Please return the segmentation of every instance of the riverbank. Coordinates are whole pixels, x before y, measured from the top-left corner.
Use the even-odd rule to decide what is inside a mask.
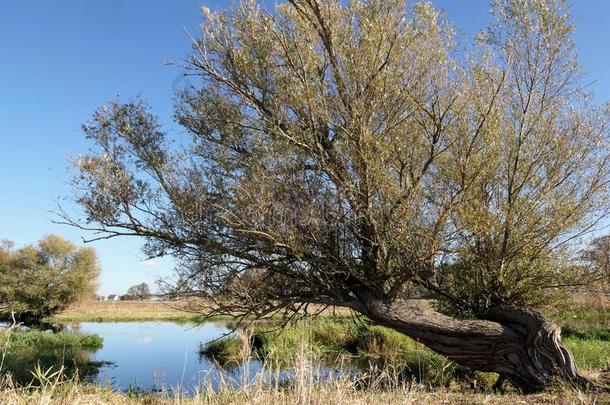
[[[441,388],[453,385],[467,387],[475,384],[479,389],[490,392],[498,376],[493,373],[475,372],[457,365],[406,336],[387,328],[340,319],[321,318],[314,320],[300,321],[285,327],[280,334],[274,321],[260,322],[244,333],[248,336],[232,336],[213,341],[201,348],[202,353],[226,367],[234,366],[242,362],[245,353],[253,358],[272,364],[291,365],[306,350],[307,356],[321,360],[331,365],[344,364],[357,364],[364,368],[376,367],[381,370],[390,369],[401,381],[414,382],[434,388]],[[593,331],[583,336],[567,334],[563,340],[572,353],[581,371],[592,379],[605,384],[610,383],[610,336],[605,329],[594,326]]]
[[[2,348],[14,350],[26,348],[31,349],[70,348],[94,351],[103,346],[103,340],[99,336],[93,335],[83,335],[67,332],[63,332],[53,333],[35,330],[27,331],[0,331],[0,353],[3,352]]]

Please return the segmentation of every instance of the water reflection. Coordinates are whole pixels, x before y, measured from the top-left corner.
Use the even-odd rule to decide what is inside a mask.
[[[245,364],[239,364],[228,367],[221,367],[205,356],[200,354],[201,345],[225,335],[229,330],[224,323],[208,323],[202,326],[167,322],[124,322],[120,323],[84,323],[69,325],[66,329],[76,333],[100,335],[103,339],[103,347],[95,352],[55,349],[37,350],[33,348],[24,348],[11,352],[5,361],[4,371],[8,370],[19,383],[26,384],[33,380],[31,371],[39,364],[44,369],[51,367],[56,370],[63,365],[69,377],[77,373],[81,379],[92,381],[124,391],[136,389],[147,391],[172,390],[180,387],[181,392],[192,392],[197,389],[217,388],[220,384],[236,386],[260,377],[269,384],[288,385],[293,375],[291,371],[278,370],[274,373],[261,374],[262,366],[260,361],[252,360]],[[354,365],[340,368],[328,367],[315,371],[316,378],[326,378],[346,371]]]
[[[228,369],[223,369],[215,365],[213,361],[199,354],[200,345],[222,336],[229,331],[225,325],[220,323],[210,323],[200,326],[167,322],[132,322],[128,323],[81,323],[79,329],[81,333],[96,334],[104,338],[103,348],[92,354],[92,361],[104,361],[110,363],[101,367],[93,379],[103,385],[109,385],[120,390],[126,390],[134,387],[150,391],[180,387],[184,390],[192,390],[199,387],[202,380],[211,381],[213,389],[223,381],[240,381],[245,372],[250,379],[260,370],[261,364],[255,360],[246,366],[242,365]]]
[[[2,371],[8,373],[15,382],[21,385],[36,385],[40,383],[34,376],[34,372],[38,365],[42,371],[50,371],[52,373],[61,369],[67,378],[72,378],[76,373],[82,379],[91,380],[96,379],[100,369],[107,366],[107,362],[94,360],[92,353],[80,350],[74,350],[67,348],[48,348],[42,349],[27,347],[22,347],[15,349],[11,349],[4,355],[4,362],[2,366]]]

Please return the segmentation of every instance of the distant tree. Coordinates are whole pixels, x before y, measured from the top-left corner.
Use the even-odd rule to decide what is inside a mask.
[[[123,299],[136,299],[140,300],[149,299],[151,295],[150,289],[147,283],[143,283],[132,286],[128,290],[126,296],[129,297],[134,297],[132,298],[122,298]]]
[[[0,318],[8,319],[13,312],[17,320],[31,326],[40,324],[43,319],[65,309],[70,305],[80,300],[93,297],[95,293],[100,270],[94,248],[78,248],[67,240],[55,235],[51,235],[40,240],[37,244],[15,249],[13,244],[4,242],[0,246]]]
[[[146,238],[146,253],[153,257],[171,254],[179,259],[176,291],[205,298],[205,313],[257,318],[278,311],[296,311],[310,304],[346,306],[375,322],[398,330],[462,365],[478,370],[498,373],[524,392],[541,391],[557,380],[585,384],[568,349],[560,342],[559,327],[535,310],[593,279],[579,266],[570,243],[592,229],[608,212],[610,107],[597,106],[582,84],[568,8],[564,0],[493,0],[493,22],[468,48],[456,47],[453,29],[428,1],[409,8],[405,0],[287,0],[268,12],[247,1],[230,11],[207,12],[186,68],[199,81],[178,94],[175,118],[189,135],[169,137],[144,102],[113,103],[98,110],[83,131],[94,144],[91,153],[77,160],[76,197],[84,212],[83,219],[66,222],[101,233],[100,238],[134,235]],[[411,300],[407,292],[416,288],[435,301]]]
[[[594,239],[590,242],[586,249],[583,250],[581,257],[587,267],[588,273],[598,275],[599,286],[601,290],[610,291],[610,235],[605,235]]]

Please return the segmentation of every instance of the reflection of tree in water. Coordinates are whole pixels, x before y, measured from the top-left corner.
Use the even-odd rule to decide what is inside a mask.
[[[77,375],[80,380],[93,380],[98,375],[100,367],[108,364],[102,361],[92,361],[92,353],[81,349],[61,348],[47,348],[43,349],[29,348],[18,348],[9,351],[5,358],[1,373],[9,374],[14,381],[21,385],[27,385],[31,383],[36,386],[37,382],[32,372],[39,365],[42,370],[48,370],[52,368],[52,372],[60,370],[63,366],[65,378],[71,378]]]

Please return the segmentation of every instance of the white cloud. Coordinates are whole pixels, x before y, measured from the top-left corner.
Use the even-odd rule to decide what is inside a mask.
[[[148,336],[144,336],[136,339],[136,344],[141,345],[150,343],[153,340],[152,337]]]

